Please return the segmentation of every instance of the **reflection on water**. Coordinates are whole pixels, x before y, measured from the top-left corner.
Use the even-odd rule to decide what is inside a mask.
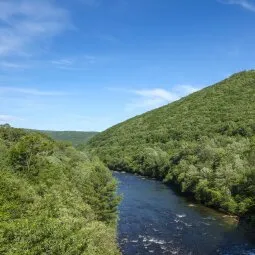
[[[153,180],[148,180],[141,177],[123,173],[114,173],[115,177],[119,180],[119,193],[124,195],[123,200],[119,208],[120,212],[120,219],[118,229],[120,247],[124,255],[147,254],[169,254],[192,255],[208,255],[212,254],[227,255],[255,255],[255,245],[249,238],[249,234],[243,229],[239,227],[235,219],[230,217],[226,217],[222,214],[201,205],[192,203],[183,197],[181,197],[168,187],[160,182]]]

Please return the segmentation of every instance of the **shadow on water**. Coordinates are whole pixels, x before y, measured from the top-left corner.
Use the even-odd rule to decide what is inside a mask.
[[[161,254],[200,255],[205,254],[240,255],[244,254],[255,255],[255,250],[254,235],[234,219],[212,209],[201,205],[195,202],[190,196],[184,197],[176,187],[171,185],[165,185],[158,181],[144,178],[144,177],[123,173],[114,173],[115,177],[119,180],[119,193],[123,195],[123,200],[119,208],[120,216],[118,231],[120,247],[124,255],[142,254]]]

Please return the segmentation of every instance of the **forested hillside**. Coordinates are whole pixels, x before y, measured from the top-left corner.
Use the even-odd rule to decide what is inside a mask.
[[[55,140],[59,141],[63,141],[72,143],[73,146],[77,146],[85,143],[90,139],[97,134],[99,133],[97,132],[93,132],[75,131],[57,131],[39,130],[28,130],[26,131],[38,132],[46,134]]]
[[[73,147],[60,142],[56,142],[44,134],[27,132],[4,125],[0,127],[0,249],[0,254],[7,255],[35,255],[39,254],[94,255],[119,254],[115,241],[116,233],[116,210],[119,200],[115,190],[116,184],[109,171],[97,158],[91,158],[85,153],[76,151]]]
[[[255,71],[245,71],[234,75],[227,79],[215,85],[204,89],[180,100],[163,107],[141,115],[115,126],[91,139],[88,147],[103,160],[111,169],[132,172],[161,179],[167,182],[178,184],[182,191],[192,193],[196,199],[206,204],[240,216],[255,215]]]

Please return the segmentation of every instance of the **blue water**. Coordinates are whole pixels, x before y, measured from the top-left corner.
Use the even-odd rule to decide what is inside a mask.
[[[158,255],[162,254],[191,255],[212,255],[216,254],[223,255],[255,255],[255,244],[253,238],[250,233],[238,226],[234,220],[223,215],[208,208],[190,201],[176,193],[169,187],[160,182],[124,173],[113,173],[119,182],[119,193],[123,195],[123,199],[119,209],[119,217],[118,234],[119,244],[123,255],[148,254],[154,254]]]

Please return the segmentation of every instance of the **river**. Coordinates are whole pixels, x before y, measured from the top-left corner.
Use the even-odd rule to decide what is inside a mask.
[[[204,206],[195,203],[180,195],[168,186],[163,184],[159,181],[146,179],[141,177],[125,173],[119,173],[115,172],[114,175],[119,182],[118,192],[124,196],[119,208],[118,240],[123,255],[139,255],[154,254],[158,255],[165,254],[188,255],[212,255],[216,254],[223,255],[255,255],[255,244],[252,236],[246,230],[239,226],[235,220]]]

